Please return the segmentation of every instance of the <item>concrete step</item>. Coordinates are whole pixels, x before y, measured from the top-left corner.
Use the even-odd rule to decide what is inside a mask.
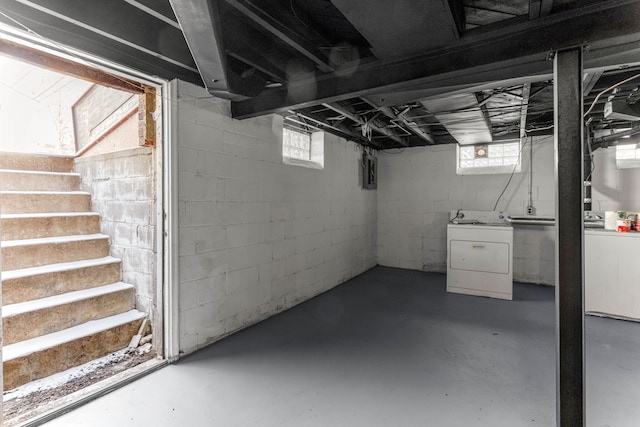
[[[14,304],[4,305],[2,311],[3,343],[7,345],[66,329],[95,319],[99,319],[131,310],[135,305],[135,289],[133,285],[118,282],[98,287],[71,292],[45,298]]]
[[[7,152],[0,152],[0,169],[9,169],[35,171],[62,172],[71,172],[73,169],[74,161],[73,157],[65,156],[58,156],[43,154],[42,155],[34,154]]]
[[[42,213],[71,212],[84,212],[91,211],[91,197],[89,193],[80,191],[63,192],[41,191],[0,191],[0,214]]]
[[[37,299],[49,297],[69,292],[100,286],[120,281],[121,275],[121,263],[119,259],[108,256],[101,258],[53,264],[2,272],[2,298],[3,304],[14,304]]]
[[[0,169],[0,190],[5,191],[75,191],[79,190],[80,180],[80,174],[74,173],[32,171],[12,170]]]
[[[125,313],[112,316],[103,319],[90,321],[74,327],[3,347],[4,391],[9,390],[32,381],[43,378],[107,355],[126,347],[136,333],[146,315],[136,310],[131,310]]]
[[[102,234],[90,234],[88,235],[49,237],[49,238],[1,241],[0,245],[2,252],[2,270],[14,270],[51,264],[105,257],[109,255],[109,236]]]
[[[62,213],[40,213],[18,214],[10,214],[0,215],[0,219],[2,232],[2,240],[15,240],[40,238],[60,236],[92,234],[100,233],[100,217],[98,213],[88,212],[66,212]]]

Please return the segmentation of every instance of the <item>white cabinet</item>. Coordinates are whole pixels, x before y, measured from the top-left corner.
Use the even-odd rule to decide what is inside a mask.
[[[619,233],[614,231],[586,229],[585,234],[585,311],[589,313],[610,315],[616,317],[640,320],[640,233]]]
[[[450,292],[512,300],[513,281],[512,266],[513,227],[507,226],[498,226],[449,224],[447,231],[448,252],[447,263],[447,291]]]

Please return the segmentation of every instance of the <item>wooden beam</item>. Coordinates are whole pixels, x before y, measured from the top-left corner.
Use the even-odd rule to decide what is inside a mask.
[[[350,77],[333,73],[290,85],[299,95],[294,103],[287,95],[289,87],[267,91],[249,100],[231,103],[234,118],[245,118],[288,109],[294,109],[368,95],[377,91],[398,91],[410,86],[442,86],[442,80],[474,82],[479,83],[480,76],[485,79],[492,77],[492,73],[505,77],[505,68],[512,68],[510,79],[531,74],[531,68],[550,71],[550,65],[545,56],[550,51],[597,41],[599,49],[616,42],[618,36],[637,35],[639,31],[637,24],[640,20],[640,0],[610,0],[504,28],[464,38],[451,43],[449,47],[432,51],[419,56],[391,61],[380,61],[364,64]]]
[[[138,82],[97,69],[77,62],[44,52],[40,50],[29,47],[12,42],[5,39],[0,39],[0,54],[39,67],[86,81],[126,92],[139,94],[144,92],[144,85]]]
[[[156,97],[157,97],[155,88],[147,86],[146,85],[144,93],[140,95],[139,110],[139,142],[141,146],[155,147],[157,140],[156,132],[157,124],[155,119],[157,107],[156,102]]]

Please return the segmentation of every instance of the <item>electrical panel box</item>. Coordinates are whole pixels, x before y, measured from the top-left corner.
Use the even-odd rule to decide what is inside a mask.
[[[362,161],[362,168],[363,174],[362,187],[365,189],[377,189],[377,157],[364,153]]]

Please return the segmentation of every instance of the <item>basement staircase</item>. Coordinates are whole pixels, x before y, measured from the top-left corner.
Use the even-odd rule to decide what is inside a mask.
[[[91,195],[79,190],[80,176],[73,172],[73,158],[30,155],[0,152],[0,206],[2,266],[2,308],[4,391],[88,362],[125,348],[138,330],[146,314],[135,310],[135,290],[133,285],[121,282],[121,260],[109,256],[109,236],[100,233],[100,215],[91,211]]]

